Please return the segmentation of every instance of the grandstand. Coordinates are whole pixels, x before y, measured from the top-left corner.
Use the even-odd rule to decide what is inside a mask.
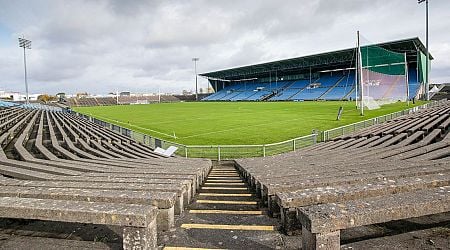
[[[199,75],[206,77],[216,93],[203,98],[203,101],[290,101],[335,100],[348,100],[356,98],[355,81],[356,48],[348,49],[289,59],[205,73]],[[406,53],[408,69],[409,99],[422,97],[423,88],[421,88],[423,81],[423,73],[420,58],[426,50],[419,38],[411,38],[372,45],[391,51],[401,53]]]
[[[163,102],[179,102],[180,99],[173,95],[167,95],[155,96],[157,95],[150,96],[146,96],[143,95],[139,96],[130,96],[108,97],[92,97],[72,98],[68,98],[65,103],[69,106],[74,107],[102,106],[118,105],[131,104],[147,104]]]

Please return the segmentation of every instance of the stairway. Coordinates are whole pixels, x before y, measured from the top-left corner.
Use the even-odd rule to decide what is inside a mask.
[[[325,96],[337,86],[345,79],[348,77],[344,75],[334,84],[332,85],[334,86],[329,87],[328,90],[327,90],[319,96],[316,100],[320,100],[321,99]]]
[[[266,211],[259,206],[260,200],[253,194],[249,190],[246,184],[242,180],[237,171],[231,163],[213,167],[207,179],[196,196],[194,202],[188,207],[186,213],[176,220],[176,228],[170,232],[161,233],[158,237],[158,241],[162,249],[170,250],[173,249],[285,249],[284,235],[281,235],[277,230],[278,223],[276,219],[267,216]]]

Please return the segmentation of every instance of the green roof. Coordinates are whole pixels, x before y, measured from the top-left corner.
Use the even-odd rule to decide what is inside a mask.
[[[347,49],[305,56],[258,64],[245,66],[199,74],[201,76],[212,79],[243,79],[263,75],[276,70],[280,72],[285,71],[294,71],[312,69],[325,66],[329,67],[347,64],[347,65],[354,61],[356,47]],[[417,50],[419,50],[426,54],[426,48],[417,36],[416,38],[412,38],[376,44],[373,44],[396,52],[407,53],[408,61],[416,61]],[[431,55],[429,59],[433,59]]]

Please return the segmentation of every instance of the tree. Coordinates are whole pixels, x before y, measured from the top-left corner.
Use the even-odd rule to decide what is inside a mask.
[[[44,94],[40,95],[36,98],[40,101],[45,103],[49,103],[48,102],[57,100],[57,97],[56,96],[52,96],[47,94]]]

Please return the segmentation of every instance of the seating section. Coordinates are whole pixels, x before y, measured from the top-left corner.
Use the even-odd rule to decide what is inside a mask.
[[[339,249],[340,240],[340,231],[348,228],[441,213],[450,211],[450,101],[444,101],[431,108],[423,109],[381,124],[376,125],[342,137],[297,151],[267,158],[237,159],[236,164],[242,175],[261,197],[268,208],[270,214],[280,217],[284,230],[290,232],[302,228],[303,249]]]
[[[208,96],[201,100],[208,101],[216,101],[220,100],[228,95],[232,94],[240,89],[245,87],[245,84],[241,83],[236,83],[238,84],[231,84],[222,89],[222,90]]]
[[[340,100],[346,98],[349,93],[353,90],[355,80],[354,75],[350,74],[336,73],[324,73],[319,79],[290,81],[283,81],[266,83],[244,82],[234,83],[215,93],[203,99],[203,101],[262,101],[266,100],[271,101],[285,101],[292,100],[296,101],[305,100],[316,100],[320,99],[335,100]]]
[[[28,109],[16,107],[0,107],[0,217],[98,224],[123,227],[123,248],[128,249],[153,249],[157,247],[156,232],[172,229],[174,225],[174,215],[182,214],[186,205],[190,203],[197,190],[211,168],[211,161],[203,159],[188,159],[164,156],[122,134],[117,133],[72,114],[43,109]]]
[[[339,73],[334,73],[336,74],[324,74],[318,79],[304,88],[304,89],[295,95],[290,98],[290,100],[317,100],[319,99],[329,91],[333,89],[333,87],[337,84],[343,79],[343,75]]]
[[[99,104],[96,100],[95,98],[68,98],[70,106],[98,106]]]
[[[52,111],[62,111],[62,108],[57,106],[46,105],[39,103],[31,103],[27,104],[23,104],[19,105],[19,107],[27,109],[38,109]]]
[[[409,97],[411,99],[417,96],[418,92],[420,88],[420,84],[418,78],[417,69],[413,68],[410,68],[408,71],[408,75]]]
[[[142,104],[164,102],[179,102],[180,99],[172,95],[163,95],[159,96],[155,95],[153,96],[119,96],[119,98],[113,97],[95,97],[73,98],[68,98],[67,104],[70,106],[79,106],[77,107],[86,106],[105,106],[121,104]]]
[[[288,85],[281,91],[280,91],[269,100],[276,101],[281,101],[288,100],[293,96],[300,92],[301,91],[309,85],[309,80],[297,80],[299,81],[295,81]]]
[[[52,103],[44,104],[39,101],[33,101],[27,104],[28,103],[18,102],[19,103],[14,102],[2,101],[0,99],[0,108],[15,107],[19,107],[27,109],[37,109],[53,111],[62,111],[62,110],[65,106],[58,103]]]
[[[272,95],[276,94],[284,89],[292,83],[291,81],[281,81],[277,82],[267,83],[244,82],[234,83],[230,85],[218,92],[208,96],[201,100],[208,101],[259,101],[264,100]]]
[[[355,76],[354,72],[351,72],[351,73],[344,75],[342,79],[339,81],[337,85],[330,89],[331,90],[327,92],[319,99],[330,100],[337,100],[348,99],[353,92],[355,88]]]
[[[0,108],[5,107],[12,107],[17,105],[16,103],[5,101],[0,100]]]
[[[321,73],[320,78],[316,79],[308,79],[304,80],[272,82],[266,83],[244,82],[232,83],[221,90],[201,100],[204,101],[260,101],[264,100],[273,101],[287,101],[291,100],[295,101],[312,100],[347,100],[356,98],[355,86],[356,78],[354,71],[337,71],[335,72]],[[409,70],[409,99],[416,97],[420,88],[416,69],[413,68]]]

